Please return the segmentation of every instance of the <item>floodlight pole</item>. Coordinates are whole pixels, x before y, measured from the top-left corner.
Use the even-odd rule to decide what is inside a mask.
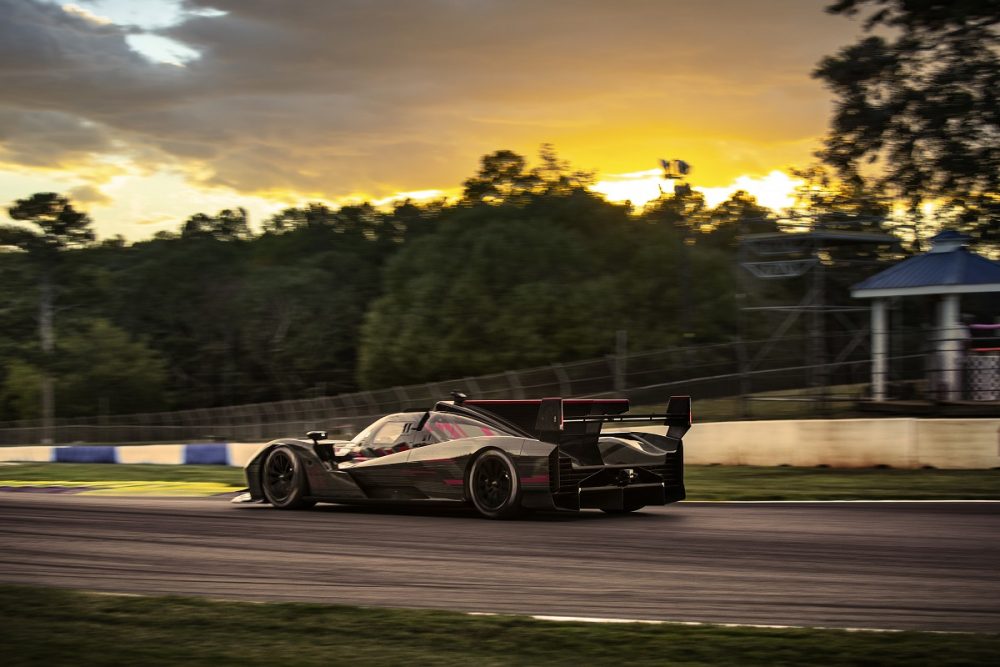
[[[687,228],[683,233],[680,256],[681,284],[681,292],[683,301],[681,325],[683,329],[682,336],[687,342],[694,337],[692,322],[693,308],[691,290],[691,264],[690,249],[688,243],[690,237]],[[691,165],[683,160],[675,159],[670,161],[661,159],[660,163],[664,171],[664,180],[679,181],[691,171]],[[675,198],[683,194],[690,194],[691,190],[690,186],[685,183],[676,183],[673,188]]]
[[[825,277],[822,242],[817,239],[813,251],[816,261],[812,268],[812,279],[813,305],[809,320],[811,356],[810,363],[815,366],[812,375],[812,384],[816,391],[817,405],[821,413],[825,408],[828,390],[828,373],[826,365],[826,346]]]
[[[55,347],[54,343],[53,308],[54,290],[50,276],[46,273],[42,278],[39,288],[39,334],[44,362],[44,366],[41,381],[41,444],[46,445],[54,444],[53,430],[55,405],[54,392],[54,381],[51,374],[51,362]]]

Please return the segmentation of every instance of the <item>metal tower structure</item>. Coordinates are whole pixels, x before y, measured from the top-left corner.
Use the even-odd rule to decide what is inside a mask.
[[[742,322],[752,312],[780,315],[767,341],[752,357],[743,361],[751,369],[775,350],[797,324],[804,324],[808,343],[807,358],[802,366],[809,368],[808,384],[821,411],[828,398],[830,366],[847,360],[854,351],[867,344],[868,326],[866,321],[856,322],[851,319],[851,313],[867,313],[867,309],[847,303],[848,294],[843,285],[831,280],[840,276],[846,268],[878,264],[877,251],[899,245],[895,236],[866,230],[879,229],[880,218],[870,216],[790,214],[777,221],[783,231],[760,233],[745,233],[749,220],[743,220],[739,244],[739,260],[743,281],[751,278],[766,281],[804,281],[802,296],[797,303],[773,306],[743,306]],[[831,345],[828,330],[831,321],[836,321],[843,330],[854,333],[844,344]],[[744,395],[750,393],[749,386],[743,386]],[[747,283],[743,282],[743,293],[748,293]]]

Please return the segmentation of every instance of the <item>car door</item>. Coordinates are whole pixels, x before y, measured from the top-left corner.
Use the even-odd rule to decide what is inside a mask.
[[[361,451],[361,455],[367,459],[351,468],[351,475],[371,498],[395,499],[422,498],[423,494],[415,488],[408,461],[417,420],[412,418],[388,420],[373,431]]]

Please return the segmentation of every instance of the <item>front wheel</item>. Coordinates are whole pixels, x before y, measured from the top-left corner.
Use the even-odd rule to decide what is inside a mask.
[[[514,463],[505,452],[490,449],[480,454],[472,463],[468,479],[468,495],[476,508],[484,517],[496,519],[513,519],[521,513],[520,499],[521,495],[521,487]]]
[[[306,488],[305,472],[301,461],[296,453],[290,447],[280,446],[271,451],[265,459],[262,476],[262,483],[264,495],[273,507],[280,509],[301,509],[310,507],[316,503],[303,498],[306,494]]]

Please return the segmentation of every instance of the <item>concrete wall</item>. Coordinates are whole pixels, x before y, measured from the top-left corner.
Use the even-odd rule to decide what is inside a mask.
[[[190,443],[182,444],[108,446],[56,446],[8,447],[0,448],[0,461],[147,464],[209,464],[243,466],[261,449],[263,443]]]
[[[1000,467],[1000,419],[900,419],[791,420],[696,423],[685,438],[685,462],[692,464],[752,465],[761,466],[786,465],[794,466],[869,467],[885,465],[897,468],[917,468],[921,467],[983,469]],[[665,433],[664,427],[652,427],[644,430]]]
[[[796,420],[696,423],[685,438],[685,461],[691,464],[751,465],[758,466],[788,465],[793,466],[869,467],[884,465],[896,468],[917,468],[921,467],[983,469],[1000,467],[1000,419],[901,419]],[[171,445],[35,447],[0,447],[0,461],[40,461],[179,464],[183,463],[243,466],[260,450],[262,443],[194,443]],[[665,427],[651,427],[643,430],[664,433]]]

